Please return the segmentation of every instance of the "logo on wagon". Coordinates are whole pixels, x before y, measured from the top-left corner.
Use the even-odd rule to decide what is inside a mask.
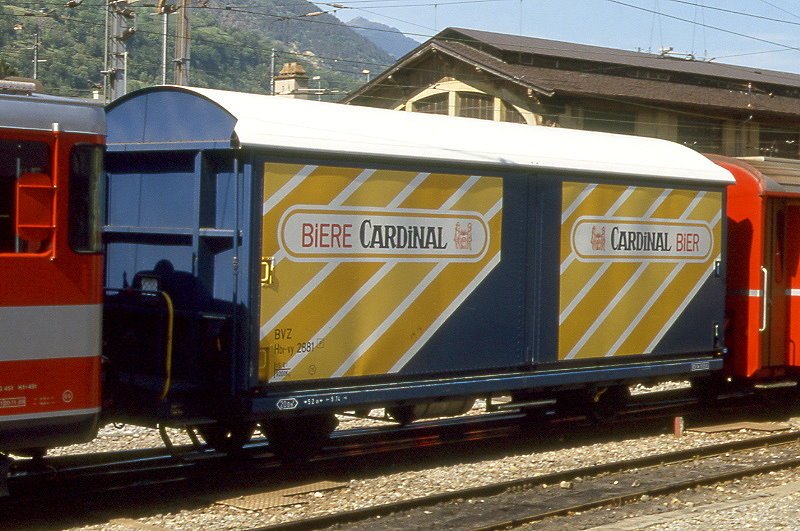
[[[277,403],[277,408],[280,410],[292,410],[297,408],[298,404],[297,399],[293,398],[286,398],[280,399]]]
[[[489,228],[479,212],[425,210],[419,209],[327,208],[304,205],[290,208],[279,221],[278,234],[280,245],[290,259],[298,261],[375,261],[393,260],[411,262],[472,262],[480,260],[487,251],[489,242]]]
[[[577,220],[572,229],[571,240],[572,249],[579,261],[603,261],[640,262],[646,261],[667,262],[705,262],[709,257],[714,245],[713,233],[706,222],[665,219],[644,220],[633,218],[582,217]]]

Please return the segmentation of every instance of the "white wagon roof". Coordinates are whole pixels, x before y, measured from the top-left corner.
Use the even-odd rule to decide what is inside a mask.
[[[414,159],[535,170],[550,169],[723,183],[734,183],[731,174],[695,151],[675,143],[651,138],[517,124],[398,111],[192,87],[161,87],[155,90],[178,90],[200,95],[227,111],[236,121],[234,132],[242,146],[343,155]]]

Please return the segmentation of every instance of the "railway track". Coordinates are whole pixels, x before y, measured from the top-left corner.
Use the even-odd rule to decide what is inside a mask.
[[[507,412],[415,423],[407,426],[355,429],[337,432],[323,452],[307,462],[283,463],[272,455],[265,440],[257,440],[238,455],[232,456],[188,446],[174,447],[177,458],[162,448],[112,453],[48,458],[37,466],[34,462],[18,463],[12,487],[12,499],[0,501],[3,512],[24,521],[28,509],[61,500],[61,511],[82,519],[93,511],[105,511],[104,505],[121,495],[140,508],[155,506],[166,500],[187,500],[208,499],[228,490],[239,490],[261,484],[280,484],[280,478],[289,478],[292,482],[314,481],[321,477],[353,477],[360,470],[369,475],[375,474],[375,463],[396,463],[410,467],[424,467],[448,461],[506,455],[520,449],[524,451],[543,451],[557,449],[566,444],[574,445],[616,438],[621,432],[658,433],[663,430],[665,412],[689,414],[691,408],[685,400],[673,399],[660,402],[646,401],[631,409],[616,422],[600,426],[582,418],[558,418],[547,424],[527,422],[521,412]]]
[[[9,483],[12,499],[0,499],[0,504],[40,497],[47,492],[78,492],[82,494],[168,483],[189,482],[197,478],[222,474],[229,476],[255,472],[265,475],[265,470],[278,470],[287,465],[272,454],[267,439],[257,438],[239,453],[232,455],[214,451],[201,446],[183,445],[166,448],[151,448],[110,452],[49,457],[39,460],[23,459],[12,463]],[[519,429],[521,414],[511,412],[416,423],[406,426],[389,426],[378,428],[359,428],[335,432],[330,441],[321,454],[312,457],[306,462],[291,462],[291,467],[299,474],[319,466],[337,468],[339,462],[382,454],[396,454],[424,447],[430,449],[446,445],[502,438]]]
[[[218,468],[225,471],[279,469],[283,463],[272,454],[266,439],[257,438],[237,455],[231,456],[196,445],[189,445],[50,457],[40,460],[18,460],[11,465],[10,490],[17,497],[36,496],[44,490],[70,490],[88,492],[123,488],[127,485],[155,484],[188,480],[205,473],[204,468],[214,475]],[[335,468],[339,461],[410,451],[509,438],[531,427],[542,433],[568,434],[593,423],[580,417],[553,418],[548,422],[529,423],[524,412],[510,411],[418,422],[404,426],[392,425],[336,431],[321,454],[309,458],[309,466],[325,465]],[[661,417],[666,412],[689,413],[692,402],[682,397],[671,397],[661,400],[648,400],[634,405],[615,422],[623,425]],[[593,436],[602,436],[603,427],[592,426]],[[303,464],[293,463],[295,467],[302,468]]]
[[[608,505],[617,506],[627,502],[681,491],[703,485],[714,484],[782,469],[800,467],[800,433],[787,433],[611,463],[433,495],[421,498],[283,524],[258,528],[252,531],[281,531],[317,529],[345,526],[350,530],[367,529],[452,529],[480,531],[515,528],[539,520],[581,512]]]

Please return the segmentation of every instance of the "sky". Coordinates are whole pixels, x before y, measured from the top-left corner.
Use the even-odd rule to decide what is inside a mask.
[[[800,3],[796,0],[586,0],[563,1],[545,0],[332,0],[330,4],[316,3],[342,20],[347,21],[359,16],[397,28],[416,40],[423,41],[446,27],[460,27],[629,50],[657,53],[666,48],[672,48],[672,54],[684,57],[691,55],[696,59],[789,72],[800,73]]]

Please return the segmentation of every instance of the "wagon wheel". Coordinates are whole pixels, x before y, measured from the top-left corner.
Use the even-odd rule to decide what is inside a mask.
[[[690,383],[693,392],[698,399],[704,406],[710,407],[717,406],[718,397],[727,391],[727,383],[724,376],[713,374],[692,379]]]
[[[233,422],[219,422],[214,424],[198,425],[197,429],[201,436],[208,445],[216,450],[227,453],[234,453],[240,450],[250,439],[255,429],[255,424],[244,422],[239,423]]]
[[[280,458],[290,460],[305,459],[319,452],[324,445],[329,439],[331,432],[336,428],[338,421],[333,414],[321,414],[282,419],[267,419],[260,423],[262,433],[266,436],[271,450]]]
[[[610,387],[599,390],[593,395],[590,410],[590,418],[595,421],[600,423],[612,421],[627,404],[630,398],[630,391],[627,385],[615,385]]]
[[[405,406],[397,406],[389,408],[386,410],[389,415],[402,425],[407,425],[413,422],[419,418],[415,411],[415,406],[407,405]]]

